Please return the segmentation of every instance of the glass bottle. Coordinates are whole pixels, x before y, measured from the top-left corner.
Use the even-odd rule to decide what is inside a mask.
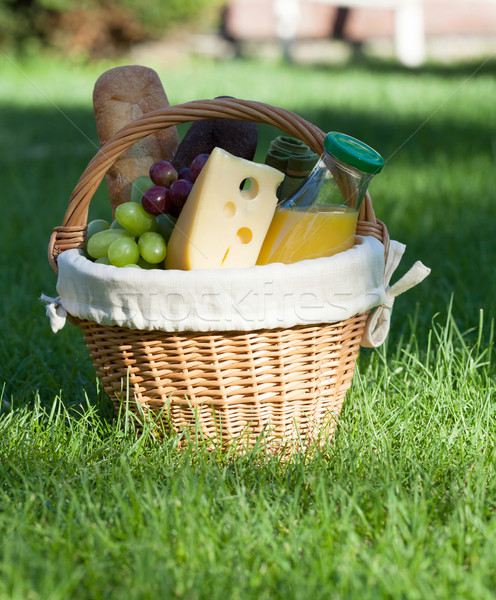
[[[360,207],[371,180],[383,167],[384,161],[380,154],[364,143],[343,133],[331,132],[325,137],[323,153],[304,184],[290,198],[278,205],[258,258],[257,264],[280,262],[287,264],[302,260],[332,255],[349,248],[354,244],[357,219]]]

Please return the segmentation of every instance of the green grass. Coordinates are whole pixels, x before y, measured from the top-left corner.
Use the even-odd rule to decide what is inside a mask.
[[[294,110],[326,130],[344,130],[372,144],[388,159],[383,173],[374,180],[371,191],[377,216],[386,222],[392,237],[408,245],[394,282],[417,258],[433,269],[429,279],[396,300],[389,339],[380,350],[363,350],[334,441],[313,457],[296,456],[287,464],[256,451],[244,458],[208,452],[201,446],[178,453],[176,437],[158,444],[147,433],[139,438],[128,415],[115,420],[97,382],[79,331],[69,326],[53,336],[38,295],[55,295],[56,279],[45,257],[50,230],[61,222],[69,194],[96,149],[96,133],[90,101],[94,80],[111,64],[76,65],[45,57],[20,61],[0,53],[0,175],[2,179],[0,265],[4,295],[0,310],[0,599],[133,598],[405,598],[495,598],[496,505],[495,448],[495,372],[492,357],[496,284],[494,161],[496,152],[495,64],[428,65],[416,73],[386,62],[345,65],[291,66],[252,60],[233,62],[190,59],[168,66],[150,63],[159,73],[172,103],[224,94],[254,99]],[[109,214],[103,188],[92,202],[92,217]],[[261,127],[261,153],[276,132]]]

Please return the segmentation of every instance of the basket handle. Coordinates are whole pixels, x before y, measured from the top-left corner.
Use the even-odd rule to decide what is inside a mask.
[[[125,126],[106,142],[90,162],[81,176],[69,199],[69,204],[63,219],[62,225],[54,228],[49,242],[48,257],[52,268],[57,272],[57,256],[66,249],[82,247],[85,240],[88,212],[90,201],[108,170],[118,157],[136,142],[149,135],[169,127],[192,121],[219,118],[237,119],[271,125],[302,141],[318,154],[322,154],[325,134],[322,130],[291,111],[259,102],[229,98],[221,98],[209,100],[197,100],[147,113]],[[365,225],[365,231],[357,230],[364,235],[373,235],[382,241],[388,239],[387,231],[382,223],[376,219],[368,193],[360,209],[359,226]]]

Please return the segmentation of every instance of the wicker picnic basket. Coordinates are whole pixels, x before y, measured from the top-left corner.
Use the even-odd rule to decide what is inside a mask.
[[[312,443],[319,439],[330,439],[347,391],[351,384],[367,314],[359,314],[339,323],[298,326],[288,329],[268,329],[245,332],[234,331],[169,333],[160,331],[131,330],[123,327],[102,325],[95,322],[73,320],[80,326],[97,374],[117,410],[121,409],[127,386],[132,408],[141,419],[161,415],[160,422],[166,432],[184,432],[201,436],[215,444],[248,448],[261,440],[272,450]],[[138,140],[161,129],[187,122],[209,118],[231,118],[267,124],[299,139],[320,155],[325,135],[319,128],[290,111],[257,102],[227,99],[193,101],[146,114],[122,129],[102,147],[84,171],[73,192],[61,226],[55,227],[49,242],[49,261],[57,273],[57,257],[65,250],[84,246],[89,205],[93,195],[114,160]],[[375,217],[370,198],[367,194],[360,211],[357,234],[374,237],[383,243],[387,253],[389,238],[386,226]]]

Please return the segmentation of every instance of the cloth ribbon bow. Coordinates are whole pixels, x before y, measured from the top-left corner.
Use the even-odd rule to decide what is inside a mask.
[[[409,271],[402,276],[395,284],[389,287],[389,282],[393,273],[399,264],[404,253],[406,246],[396,241],[391,240],[385,267],[384,274],[385,299],[383,303],[375,308],[367,320],[361,342],[361,346],[366,347],[378,347],[384,342],[389,332],[391,315],[391,311],[396,297],[419,283],[429,275],[431,269],[427,267],[420,261],[416,261]]]
[[[46,309],[46,314],[49,318],[52,331],[55,333],[62,329],[66,323],[67,313],[63,307],[61,303],[61,297],[59,296],[56,298],[52,298],[42,293],[40,299],[47,304]]]

